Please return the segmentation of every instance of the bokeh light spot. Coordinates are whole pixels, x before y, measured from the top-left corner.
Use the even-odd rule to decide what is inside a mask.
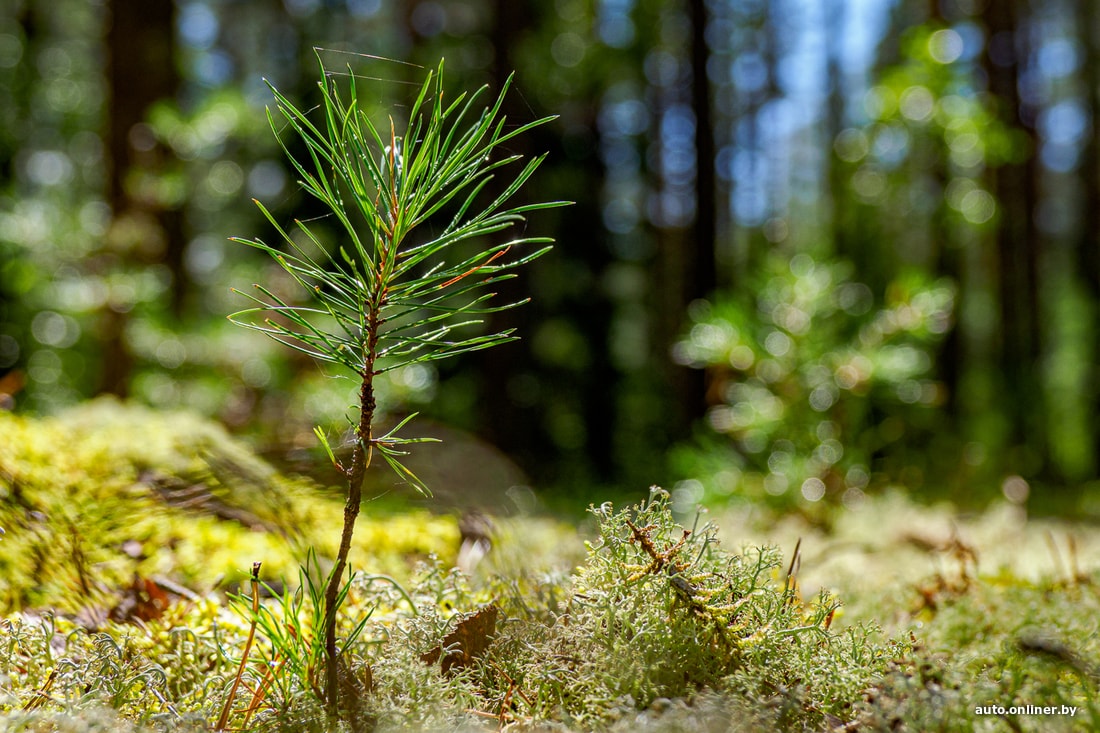
[[[943,29],[932,34],[929,40],[929,53],[936,62],[943,64],[948,64],[957,60],[962,56],[964,49],[963,39],[959,33],[951,29]]]

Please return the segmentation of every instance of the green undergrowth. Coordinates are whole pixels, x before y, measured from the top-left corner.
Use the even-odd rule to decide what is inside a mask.
[[[658,489],[635,506],[594,505],[580,530],[535,517],[496,518],[492,551],[469,577],[452,568],[459,539],[455,521],[422,513],[365,512],[340,623],[342,709],[333,719],[319,700],[320,670],[306,652],[316,641],[318,565],[301,574],[311,543],[321,563],[333,554],[322,530],[339,522],[339,507],[304,480],[282,477],[215,426],[194,418],[101,401],[43,421],[0,413],[0,601],[0,729],[7,731],[136,731],[211,730],[230,700],[227,729],[281,731],[479,730],[538,731],[995,731],[1100,730],[1100,532],[1086,525],[1029,518],[1023,505],[1001,503],[980,514],[960,516],[949,507],[919,507],[899,493],[872,498],[824,524],[731,511],[674,519],[667,494]],[[262,560],[260,613],[254,617],[245,568]],[[169,579],[194,591],[154,598],[148,578]],[[87,608],[131,601],[127,613],[88,615]]]
[[[876,619],[889,633],[911,635],[913,650],[891,662],[890,671],[859,706],[860,731],[999,731],[1100,730],[1100,536],[1096,526],[1053,519],[1032,519],[1023,505],[1001,501],[981,513],[961,515],[948,505],[932,507],[916,505],[900,493],[889,493],[839,515],[827,531],[794,516],[762,528],[759,519],[739,511],[715,518],[724,532],[785,545],[802,542],[800,577],[805,592],[826,584],[847,602],[837,623],[855,619]],[[1056,708],[1059,713],[1037,712],[1036,708]]]
[[[852,717],[862,697],[908,649],[908,642],[884,639],[873,627],[829,628],[839,603],[829,592],[803,599],[777,548],[725,549],[713,524],[686,530],[673,521],[666,493],[656,488],[647,502],[618,511],[609,504],[592,508],[599,532],[572,573],[548,569],[516,576],[491,575],[474,585],[460,573],[436,563],[423,564],[406,584],[378,575],[357,574],[349,585],[346,617],[364,621],[361,631],[344,654],[345,709],[339,722],[326,717],[309,674],[291,674],[286,646],[260,637],[230,724],[264,730],[401,729],[620,730],[675,721],[736,729],[819,730]],[[182,604],[140,628],[117,626],[95,633],[52,617],[10,619],[0,660],[10,672],[4,683],[8,721],[17,729],[43,729],[88,710],[108,708],[141,725],[186,729],[214,720],[230,685],[247,630],[248,598],[240,598],[236,615],[210,599]],[[263,612],[280,629],[290,608],[298,640],[307,646],[316,614],[289,595]]]
[[[892,665],[891,671],[861,708],[866,730],[953,731],[994,730],[1033,731],[1061,731],[1100,730],[1100,701],[1096,698],[1100,677],[1100,636],[1097,621],[1100,616],[1100,595],[1092,582],[1031,584],[1013,577],[994,577],[978,580],[936,578],[917,588],[917,600],[909,599],[917,619],[913,652]]]
[[[44,420],[0,412],[0,579],[0,610],[43,606],[66,612],[113,602],[112,590],[129,585],[134,578],[167,578],[199,592],[218,586],[234,587],[247,576],[251,561],[263,560],[267,578],[293,578],[307,547],[314,546],[322,557],[334,554],[332,526],[340,526],[341,504],[322,495],[310,481],[282,476],[212,422],[184,413],[163,413],[105,398]],[[365,515],[357,534],[353,564],[387,572],[405,572],[413,560],[434,554],[452,558],[460,543],[455,520],[423,511]]]

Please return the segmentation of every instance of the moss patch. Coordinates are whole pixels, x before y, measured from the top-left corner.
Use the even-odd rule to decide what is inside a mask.
[[[266,578],[294,577],[305,547],[314,546],[322,557],[334,550],[343,507],[323,495],[307,480],[284,477],[213,423],[185,413],[162,413],[110,400],[98,400],[52,418],[37,419],[0,412],[0,578],[0,610],[46,605],[70,612],[86,606],[108,590],[128,585],[133,577],[168,577],[199,592],[214,585],[235,585],[246,576],[252,562],[263,561]],[[361,516],[352,561],[355,567],[388,572],[407,572],[410,561],[433,554],[449,559],[457,551],[459,536],[455,520],[421,511],[373,514],[368,510]]]
[[[1023,507],[1004,504],[963,519],[946,507],[918,507],[900,495],[869,499],[862,509],[833,517],[827,528],[793,517],[754,522],[752,515],[718,514],[714,525],[688,517],[689,532],[673,520],[666,493],[657,490],[640,506],[593,506],[589,543],[573,528],[531,517],[498,521],[493,550],[472,579],[450,568],[459,539],[455,521],[419,512],[362,515],[355,566],[338,632],[348,648],[341,674],[349,702],[338,719],[328,717],[318,697],[317,669],[290,665],[288,653],[311,644],[316,610],[295,591],[323,570],[298,575],[308,545],[330,554],[341,508],[306,481],[281,476],[209,422],[105,401],[43,421],[0,413],[0,579],[8,617],[0,622],[0,719],[8,730],[204,730],[217,720],[237,670],[250,624],[250,598],[231,603],[214,587],[242,577],[252,561],[262,560],[264,580],[290,580],[262,603],[271,626],[259,629],[229,726],[278,731],[379,730],[638,731],[866,730],[871,731],[1100,730],[1100,533],[1085,525],[1029,520]],[[198,592],[165,602],[147,617],[98,618],[91,628],[75,611],[121,598],[155,602],[141,581],[164,576]]]

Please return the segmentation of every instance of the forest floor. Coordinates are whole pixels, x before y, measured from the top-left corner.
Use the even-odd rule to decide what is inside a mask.
[[[209,422],[101,401],[48,420],[0,414],[0,723],[4,730],[210,730],[225,713],[227,730],[812,730],[857,731],[1100,730],[1100,528],[1029,517],[1024,506],[1000,502],[972,515],[916,504],[897,491],[883,493],[822,523],[749,509],[717,509],[698,517],[674,517],[660,489],[634,506],[596,505],[579,524],[506,509],[493,518],[492,551],[467,576],[454,568],[462,542],[458,516],[378,504],[367,507],[360,521],[340,630],[347,647],[340,673],[342,703],[333,715],[319,702],[321,667],[312,629],[323,558],[331,556],[341,508],[306,480],[283,477]],[[256,561],[264,584],[253,608],[249,570]]]

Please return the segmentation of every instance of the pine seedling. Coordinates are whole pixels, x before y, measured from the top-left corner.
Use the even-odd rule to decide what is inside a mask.
[[[559,206],[566,202],[512,203],[513,197],[541,164],[545,154],[521,163],[521,155],[500,154],[507,142],[552,118],[509,127],[501,112],[511,76],[494,102],[481,106],[486,89],[445,102],[441,64],[427,75],[400,131],[392,116],[382,126],[375,123],[362,103],[364,78],[329,72],[319,58],[321,105],[305,112],[271,85],[277,109],[268,111],[269,123],[299,177],[302,189],[325,207],[338,232],[339,242],[326,243],[316,226],[296,220],[293,233],[280,226],[262,202],[256,204],[279,233],[277,246],[256,238],[232,240],[267,252],[309,296],[305,305],[288,301],[264,285],[255,284],[254,306],[229,316],[233,322],[260,332],[308,356],[351,372],[359,382],[357,416],[350,419],[355,437],[349,462],[339,461],[319,426],[315,431],[329,458],[347,481],[347,492],[339,550],[325,587],[323,622],[326,658],[325,700],[333,712],[338,705],[336,623],[340,590],[360,506],[365,473],[376,450],[398,476],[426,494],[428,489],[401,460],[410,444],[427,440],[398,435],[414,414],[383,435],[375,436],[375,378],[390,370],[496,346],[517,338],[511,330],[486,333],[468,328],[482,323],[484,315],[513,308],[527,301],[495,303],[492,287],[550,249],[550,238],[522,236],[502,242],[498,234],[524,221],[527,212]],[[305,153],[293,153],[279,131],[290,130],[300,138]],[[498,174],[505,181],[489,185]]]

